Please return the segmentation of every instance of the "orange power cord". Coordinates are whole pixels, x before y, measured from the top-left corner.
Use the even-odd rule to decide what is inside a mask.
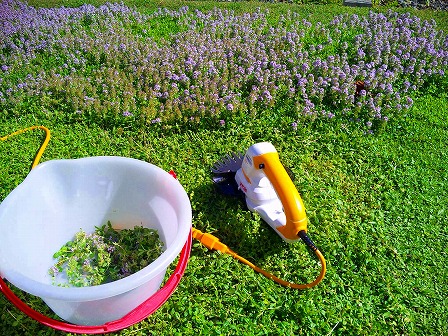
[[[211,250],[216,250],[230,255],[234,258],[270,279],[281,285],[296,289],[306,289],[314,286],[321,282],[326,272],[326,262],[321,252],[316,248],[312,248],[319,259],[321,263],[321,270],[319,276],[313,281],[307,284],[296,284],[283,280],[264,270],[258,267],[246,259],[240,256],[229,248],[228,246],[224,244],[216,237],[208,233],[204,233],[192,227],[192,236],[205,246]],[[38,165],[39,161],[49,142],[50,138],[50,130],[43,126],[33,126],[22,129],[0,138],[1,142],[13,136],[18,135],[31,130],[40,129],[45,131],[45,138],[38,151],[33,161],[31,169]]]
[[[322,281],[326,272],[326,262],[321,252],[317,248],[313,250],[319,259],[321,263],[321,270],[319,276],[313,281],[307,284],[299,284],[293,283],[283,280],[264,270],[255,265],[246,259],[240,256],[235,252],[231,250],[228,246],[224,244],[216,237],[208,233],[204,233],[199,230],[193,228],[193,237],[199,241],[205,246],[211,250],[216,250],[230,255],[244,264],[250,267],[257,272],[272,280],[281,285],[292,288],[297,289],[305,289],[310,288],[316,285]]]

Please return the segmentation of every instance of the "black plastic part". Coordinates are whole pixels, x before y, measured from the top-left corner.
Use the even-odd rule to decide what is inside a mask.
[[[235,172],[229,172],[225,173],[220,173],[217,175],[213,175],[212,179],[219,193],[229,196],[244,196],[244,193],[239,189],[235,179]]]
[[[302,230],[302,231],[299,232],[298,235],[308,247],[314,251],[318,250],[318,249],[311,239],[309,237],[306,232]]]
[[[295,180],[295,176],[293,172],[287,167],[283,165],[286,171],[290,178],[294,183]]]

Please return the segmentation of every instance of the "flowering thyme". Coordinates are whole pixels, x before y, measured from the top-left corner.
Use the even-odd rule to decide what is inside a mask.
[[[77,118],[92,118],[122,125],[133,121],[151,125],[176,119],[197,120],[204,116],[213,117],[219,120],[233,114],[259,112],[278,105],[295,107],[300,122],[319,118],[327,120],[346,118],[375,124],[384,122],[412,107],[412,93],[441,83],[448,70],[448,35],[436,26],[435,21],[424,21],[408,13],[370,13],[364,16],[346,14],[335,16],[329,24],[311,23],[294,12],[283,15],[273,27],[269,22],[267,12],[258,11],[236,15],[231,11],[216,9],[208,12],[194,11],[184,7],[176,11],[161,9],[149,15],[140,13],[121,4],[86,5],[76,8],[36,8],[15,0],[5,0],[0,3],[0,66],[3,79],[0,83],[0,110],[11,110],[25,106],[41,106],[44,111],[60,110]],[[172,22],[176,29],[165,39],[155,37],[157,26],[154,22]]]

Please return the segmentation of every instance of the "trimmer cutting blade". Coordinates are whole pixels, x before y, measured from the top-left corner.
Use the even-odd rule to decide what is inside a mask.
[[[211,171],[213,175],[212,179],[221,194],[232,196],[243,196],[243,193],[239,189],[235,179],[235,175],[237,171],[241,168],[244,157],[244,153],[235,153],[228,154],[214,165]]]
[[[244,157],[244,154],[240,153],[234,153],[236,152],[228,154],[223,158],[222,157],[221,161],[216,162],[212,169],[212,173],[218,175],[232,173],[236,173],[237,170],[241,168]]]

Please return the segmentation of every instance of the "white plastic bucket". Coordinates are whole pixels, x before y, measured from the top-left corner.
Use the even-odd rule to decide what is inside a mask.
[[[0,205],[0,275],[17,287],[44,300],[57,315],[68,322],[81,325],[98,325],[121,318],[135,308],[158,290],[168,267],[179,254],[190,233],[192,216],[190,203],[186,192],[177,180],[160,168],[139,160],[121,157],[90,157],[81,159],[48,161],[37,166],[16,189],[11,192]],[[157,229],[166,249],[158,259],[138,272],[118,281],[98,286],[75,288],[54,286],[48,270],[54,263],[53,254],[82,228],[85,232],[93,232],[96,226],[101,226],[110,220],[114,228],[132,228],[137,225]]]

